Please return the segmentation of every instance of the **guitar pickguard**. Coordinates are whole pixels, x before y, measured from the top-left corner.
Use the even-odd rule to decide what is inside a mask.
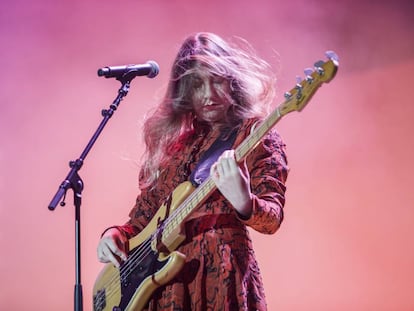
[[[139,256],[139,264],[131,264],[131,261],[137,260],[137,255],[136,257],[137,248],[130,253],[131,260],[128,260],[121,264],[118,282],[121,292],[119,296],[120,298],[119,304],[110,310],[121,311],[127,310],[128,304],[133,300],[132,298],[137,291],[139,286],[141,286],[147,282],[155,282],[153,277],[156,273],[164,268],[169,264],[170,260],[159,260],[157,252],[153,251],[143,256]],[[94,311],[101,311],[105,310],[107,297],[109,288],[105,288],[98,291],[93,297],[94,303]]]

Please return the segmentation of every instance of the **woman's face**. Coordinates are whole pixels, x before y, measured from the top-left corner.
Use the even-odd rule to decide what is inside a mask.
[[[207,69],[200,69],[194,77],[193,84],[192,101],[194,112],[199,120],[209,123],[214,129],[214,126],[226,122],[227,112],[233,101],[230,95],[230,88],[228,80],[222,77],[216,75],[212,75]]]

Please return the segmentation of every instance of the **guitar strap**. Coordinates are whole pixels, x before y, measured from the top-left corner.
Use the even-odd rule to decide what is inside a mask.
[[[191,183],[195,187],[199,186],[210,174],[210,169],[211,165],[215,163],[219,157],[225,150],[229,150],[233,145],[237,136],[238,130],[234,129],[230,134],[225,133],[220,135],[210,147],[203,155],[192,172],[189,178]]]

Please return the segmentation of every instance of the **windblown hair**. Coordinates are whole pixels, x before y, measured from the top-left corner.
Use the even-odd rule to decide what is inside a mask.
[[[193,87],[194,77],[201,66],[207,68],[212,74],[224,78],[230,86],[230,94],[232,105],[228,111],[227,122],[223,127],[234,128],[240,125],[243,120],[251,118],[262,119],[275,95],[275,78],[268,63],[258,57],[246,41],[242,41],[244,46],[230,44],[215,34],[202,32],[194,34],[186,39],[182,45],[173,63],[170,78],[165,96],[158,106],[146,120],[144,124],[143,131],[146,148],[142,165],[141,188],[151,185],[157,178],[160,165],[167,163],[171,155],[171,147],[177,144],[182,136],[193,131],[193,123],[195,116],[191,100],[193,93]]]

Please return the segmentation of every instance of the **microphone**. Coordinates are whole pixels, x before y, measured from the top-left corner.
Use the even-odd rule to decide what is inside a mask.
[[[153,78],[158,75],[159,71],[159,65],[154,61],[149,61],[144,64],[136,64],[117,66],[109,66],[101,68],[97,71],[98,76],[103,76],[107,78],[120,78],[128,74],[132,78],[139,76],[148,76],[148,78]]]

